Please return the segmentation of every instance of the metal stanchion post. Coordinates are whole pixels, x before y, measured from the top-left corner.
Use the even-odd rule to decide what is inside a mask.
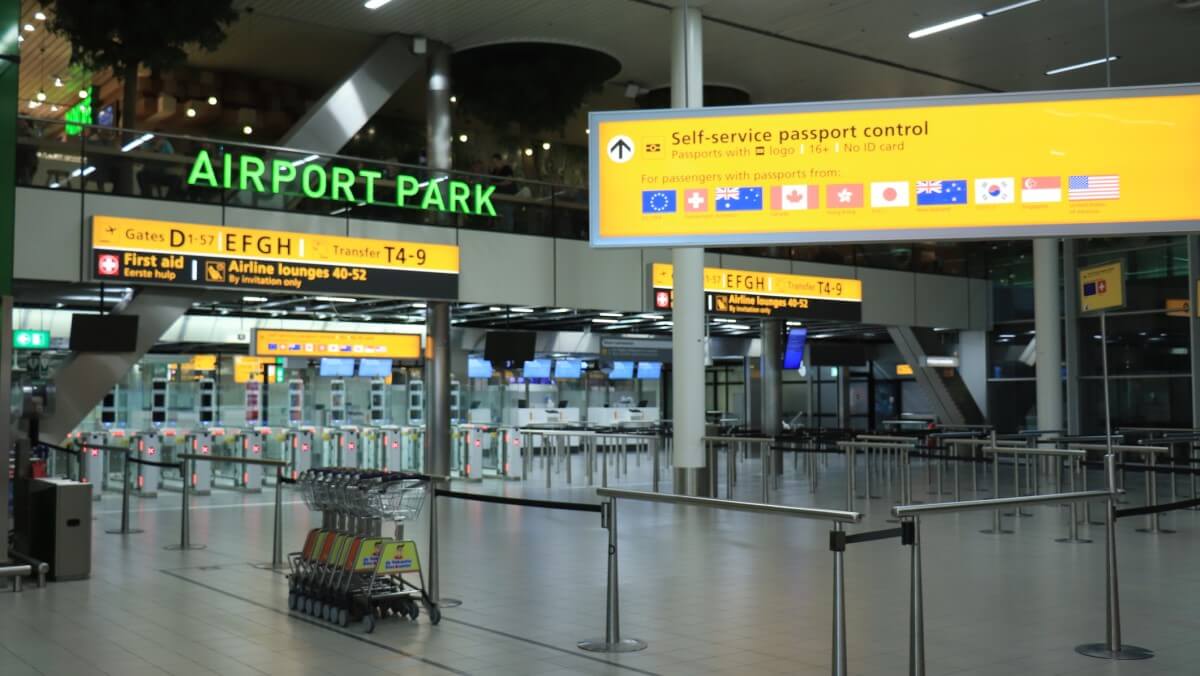
[[[770,464],[768,455],[769,451],[769,443],[759,443],[761,465],[762,483],[762,503],[770,503]]]
[[[543,433],[541,436],[541,444],[543,459],[543,463],[545,471],[545,486],[548,491],[551,487],[552,475],[554,471],[554,455],[547,455],[552,447],[552,440],[550,435]]]
[[[429,575],[428,592],[430,599],[434,606],[441,608],[448,608],[462,606],[462,600],[440,596],[439,532],[439,523],[437,507],[437,491],[440,483],[440,479],[432,479],[429,484],[429,494],[428,498],[429,506],[429,552],[428,561]]]
[[[1146,506],[1157,506],[1157,491],[1156,454],[1148,451],[1144,453],[1146,460],[1145,478],[1146,496]],[[1155,534],[1167,534],[1172,533],[1176,531],[1160,528],[1160,513],[1146,514],[1146,527],[1137,529],[1140,532]]]
[[[132,465],[130,452],[126,451],[122,471],[122,502],[120,518],[120,528],[106,531],[111,534],[132,534],[144,532],[140,529],[131,529],[129,526],[129,518],[130,496],[131,491],[130,470]]]
[[[271,566],[274,569],[279,568],[282,562],[282,490],[284,474],[283,465],[279,465],[276,469],[277,475],[276,480],[274,502],[274,525],[272,559]],[[185,485],[187,482],[187,478],[185,478]]]
[[[847,511],[853,511],[856,490],[855,485],[856,461],[855,454],[855,450],[851,445],[846,448],[846,488]]]
[[[181,496],[181,516],[180,543],[164,546],[165,550],[178,550],[182,551],[203,549],[207,546],[202,544],[193,545],[190,541],[190,506],[191,482],[194,471],[195,459],[185,459],[180,462],[180,470],[182,479]]]
[[[1119,597],[1119,584],[1117,570],[1117,555],[1115,539],[1116,507],[1115,501],[1117,478],[1113,455],[1110,453],[1105,456],[1107,485],[1110,495],[1106,501],[1106,642],[1100,643],[1084,644],[1076,647],[1077,652],[1086,656],[1116,660],[1139,660],[1153,657],[1153,652],[1145,648],[1122,644],[1121,635]]]
[[[657,436],[650,438],[647,442],[648,446],[653,454],[652,459],[652,489],[655,493],[659,492],[660,484],[660,450]]]
[[[600,437],[600,443],[603,450],[603,456],[600,461],[602,477],[601,478],[601,483],[602,487],[607,487],[608,478],[609,450],[607,441],[607,437]]]
[[[982,533],[993,534],[1007,534],[1012,532],[1003,529],[1001,519],[1001,510],[997,508],[993,510],[993,524],[991,529],[981,531]],[[993,497],[997,498],[1000,497],[999,490],[999,453],[993,452],[993,469],[992,475],[993,483]],[[997,448],[993,445],[992,447],[994,451]]]
[[[524,431],[520,431],[521,448],[522,458],[522,480],[528,480],[529,468],[533,460],[532,451],[530,445],[530,435]]]
[[[730,500],[734,500],[734,495],[736,456],[736,442],[726,445],[726,460],[726,499]]]
[[[837,676],[848,676],[846,625],[845,593],[844,552],[835,547],[834,555],[833,608],[832,655],[832,675]],[[839,522],[834,522],[833,527],[835,532],[842,531],[844,526]]]
[[[1068,534],[1066,538],[1056,539],[1056,542],[1067,543],[1088,543],[1092,542],[1090,539],[1080,538],[1078,532],[1078,503],[1073,501],[1069,505],[1069,519]],[[1070,493],[1075,491],[1075,459],[1068,456],[1068,484]]]
[[[568,485],[572,484],[572,473],[573,455],[572,451],[571,438],[564,435],[560,437],[565,457],[566,469],[566,482]]]
[[[909,672],[910,676],[925,676],[925,649],[924,640],[922,567],[920,545],[920,516],[914,516],[912,520],[913,538],[910,555],[910,635]]]
[[[870,447],[863,450],[864,452],[865,478],[864,479],[864,499],[869,501],[872,497],[871,492],[871,472],[872,474],[871,451]]]
[[[577,645],[581,649],[592,652],[633,652],[645,649],[647,645],[645,641],[632,638],[622,638],[620,634],[619,609],[618,541],[616,499],[610,498],[602,504],[602,526],[608,530],[608,556],[606,606],[606,625],[604,638],[580,641]]]

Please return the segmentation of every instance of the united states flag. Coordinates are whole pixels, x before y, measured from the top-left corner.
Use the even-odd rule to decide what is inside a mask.
[[[1073,201],[1078,200],[1097,200],[1118,199],[1120,195],[1120,184],[1118,175],[1081,175],[1079,176],[1069,176],[1068,183],[1068,199]]]

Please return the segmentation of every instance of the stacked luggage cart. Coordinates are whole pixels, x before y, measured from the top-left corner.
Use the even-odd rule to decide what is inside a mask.
[[[346,627],[352,622],[360,622],[368,634],[374,631],[377,621],[390,616],[417,620],[422,604],[433,624],[438,624],[442,615],[427,593],[415,541],[404,538],[404,523],[420,515],[430,481],[422,475],[344,468],[322,468],[306,470],[297,480],[307,507],[323,514],[322,527],[309,531],[302,551],[289,554],[289,608]],[[382,537],[383,521],[395,522],[394,538]]]

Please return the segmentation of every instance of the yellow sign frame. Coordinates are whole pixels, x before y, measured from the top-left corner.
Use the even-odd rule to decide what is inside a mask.
[[[715,293],[739,293],[862,303],[862,281],[857,279],[800,275],[709,267],[704,267],[704,291]],[[656,289],[673,289],[673,263],[654,262],[651,266],[651,286]]]
[[[722,246],[1116,235],[1136,230],[1140,234],[1194,231],[1200,226],[1200,155],[1182,150],[1200,146],[1200,84],[755,106],[714,109],[594,112],[589,115],[591,245],[595,247]],[[817,208],[768,209],[769,189],[816,187]],[[931,205],[929,182],[949,183],[963,180],[963,201]],[[828,186],[857,185],[856,208],[826,208]],[[892,204],[872,201],[872,187],[890,182],[899,187]],[[761,190],[723,205],[718,210],[719,190]],[[1115,176],[1117,198],[1098,186]],[[700,194],[695,208],[684,208],[690,190]],[[918,201],[917,182],[925,182],[925,199]]]
[[[422,357],[421,334],[395,333],[375,333],[344,331],[313,331],[282,329],[256,329],[252,332],[251,343],[252,354],[261,357],[330,358],[373,358],[403,360],[418,360]]]
[[[1081,313],[1095,313],[1120,308],[1125,305],[1123,261],[1118,260],[1078,269],[1078,289]]]

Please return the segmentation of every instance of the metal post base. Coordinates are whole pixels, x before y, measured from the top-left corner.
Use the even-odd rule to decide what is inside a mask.
[[[190,544],[185,547],[177,543],[175,544],[170,544],[163,547],[164,550],[173,551],[188,551],[205,549],[207,545],[201,544]]]
[[[463,606],[463,600],[447,597],[440,597],[437,603],[437,608],[451,608]]]
[[[1137,528],[1135,532],[1154,534],[1172,534],[1176,532],[1175,530],[1160,528],[1155,529],[1153,528],[1146,528]]]
[[[1071,538],[1059,538],[1055,539],[1055,542],[1062,543],[1090,543],[1094,542],[1090,539],[1080,538]]]
[[[106,533],[111,534],[139,534],[145,532],[141,529],[132,528],[125,530],[119,529],[112,529],[106,530]]]
[[[262,563],[256,563],[250,565],[254,568],[261,570],[275,571],[278,570],[287,570],[290,566],[286,561],[276,565],[273,565],[269,562],[264,562]]]
[[[985,529],[978,532],[985,534],[993,534],[997,533],[997,531],[993,529]],[[1013,534],[1013,530],[1000,529],[998,532],[1000,534]]]
[[[1080,645],[1075,648],[1076,652],[1082,655],[1103,659],[1122,660],[1142,660],[1154,657],[1153,651],[1145,648],[1123,644],[1118,651],[1112,651],[1106,643],[1093,643]]]
[[[591,652],[622,653],[642,651],[647,648],[647,643],[643,640],[626,638],[610,644],[603,638],[580,641],[577,645],[580,649]]]

